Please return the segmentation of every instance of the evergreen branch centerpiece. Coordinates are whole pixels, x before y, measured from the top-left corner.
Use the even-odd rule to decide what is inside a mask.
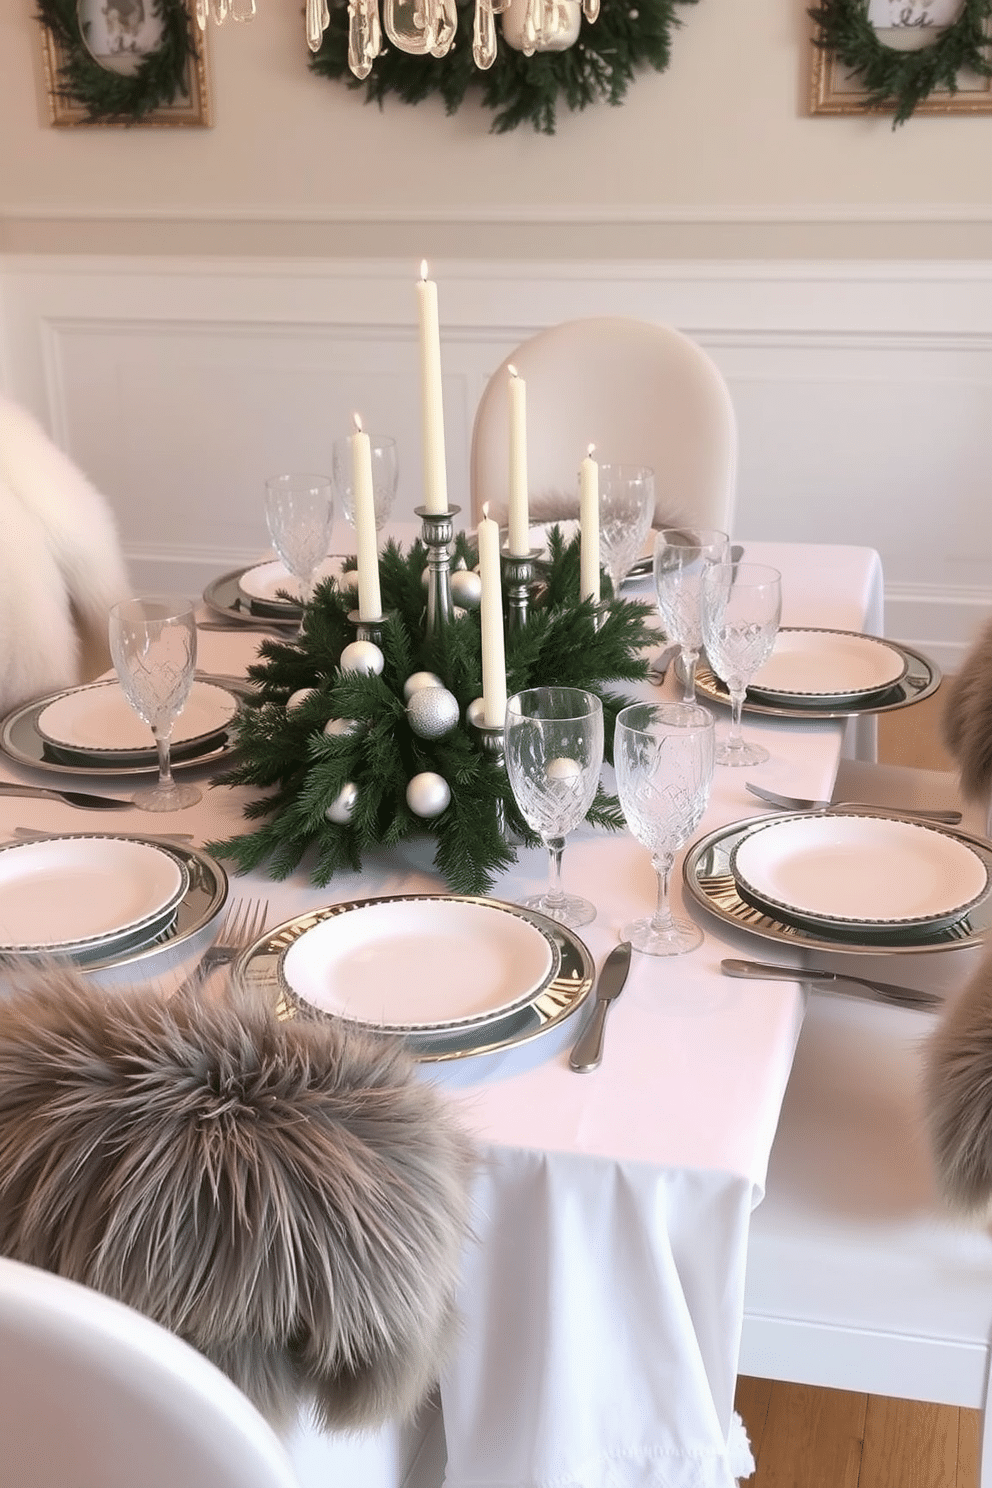
[[[285,878],[310,854],[312,881],[323,886],[340,870],[361,870],[363,856],[425,832],[436,840],[434,864],[454,894],[485,894],[517,855],[510,836],[537,846],[516,805],[501,760],[482,746],[478,724],[483,677],[475,546],[460,532],[453,542],[451,585],[456,608],[449,622],[432,630],[425,624],[427,547],[417,539],[406,552],[390,541],[379,558],[383,621],[376,628],[378,643],[355,639],[354,592],[347,574],[324,581],[304,610],[298,638],[262,641],[259,661],[248,670],[254,687],[236,723],[237,760],[225,781],[263,789],[244,809],[254,828],[211,847],[245,872],[263,866],[276,878]],[[614,685],[646,679],[649,604],[610,597],[600,605],[579,598],[579,537],[567,544],[554,528],[524,626],[509,626],[505,638],[507,691],[552,683],[580,687],[601,697],[609,760],[615,716],[628,701]],[[625,825],[618,801],[600,786],[587,820],[613,831]]]

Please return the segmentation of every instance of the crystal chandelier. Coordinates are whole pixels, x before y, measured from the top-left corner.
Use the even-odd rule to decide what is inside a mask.
[[[366,78],[383,47],[383,36],[398,49],[411,54],[443,57],[451,49],[457,26],[456,0],[384,0],[380,22],[379,0],[348,0],[348,65],[358,79]],[[577,40],[582,16],[590,23],[598,18],[601,0],[475,0],[472,47],[473,59],[480,70],[491,67],[497,56],[495,16],[501,13],[503,37],[509,45],[529,56],[538,51],[564,50]],[[256,0],[195,0],[195,17],[202,31],[210,19],[220,25],[230,16],[237,21],[249,21],[256,13]],[[306,0],[305,25],[308,48],[318,52],[330,19],[328,0]]]

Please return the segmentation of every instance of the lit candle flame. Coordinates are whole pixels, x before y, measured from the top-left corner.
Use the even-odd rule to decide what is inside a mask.
[[[360,416],[357,412],[353,414],[353,421],[355,426],[356,432],[360,433],[363,432],[363,424]]]
[[[428,264],[425,258],[421,263],[421,278],[425,283],[428,279]]]
[[[508,364],[507,368],[509,375],[515,378],[519,376],[517,369],[512,364]]]
[[[489,502],[484,502],[482,508],[482,514],[483,520],[488,520],[489,508]]]
[[[595,445],[592,443],[590,443],[587,449],[587,456],[591,458],[595,450]]]

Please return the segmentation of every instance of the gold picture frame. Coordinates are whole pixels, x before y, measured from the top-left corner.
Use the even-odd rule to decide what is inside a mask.
[[[84,33],[84,0],[42,0],[39,13],[43,66],[48,99],[49,120],[52,126],[73,128],[89,126],[144,128],[209,127],[213,124],[206,38],[195,20],[186,0],[158,0],[154,8],[168,28],[159,48],[152,47],[154,70],[154,79],[149,80],[148,54],[136,52],[134,76],[122,76],[97,62]],[[112,2],[101,7],[103,16],[115,9]],[[170,50],[163,58],[157,54],[167,46]]]
[[[895,103],[867,107],[868,94],[858,75],[845,69],[833,52],[813,41],[810,81],[809,115],[891,114],[895,112]],[[992,114],[992,79],[968,72],[959,75],[957,91],[940,90],[919,101],[913,111],[914,115]],[[879,39],[886,40],[887,33],[881,30]]]

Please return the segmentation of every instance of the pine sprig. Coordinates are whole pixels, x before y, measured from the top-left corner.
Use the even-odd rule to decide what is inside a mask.
[[[353,638],[353,590],[331,578],[320,585],[293,640],[266,640],[250,673],[256,687],[235,724],[237,752],[226,781],[262,789],[244,808],[253,830],[211,846],[246,872],[265,866],[275,878],[284,878],[307,859],[314,883],[325,885],[338,871],[358,871],[366,854],[427,832],[436,838],[435,865],[455,894],[484,894],[516,855],[502,826],[531,846],[538,841],[521,818],[505,772],[481,747],[475,731],[464,721],[469,704],[482,695],[480,614],[457,615],[432,638],[424,635],[426,549],[419,541],[405,554],[392,542],[380,559],[380,586],[387,617],[381,630],[382,674],[340,671],[341,651]],[[578,602],[579,538],[566,543],[553,532],[543,602],[531,608],[527,625],[506,635],[508,689],[556,683],[585,688],[602,698],[608,759],[616,714],[629,700],[616,692],[616,682],[644,679],[648,667],[640,652],[650,641],[647,605],[623,601],[609,603],[599,621],[591,601]],[[403,687],[415,671],[433,671],[459,702],[460,723],[441,739],[421,739],[410,726]],[[405,799],[408,782],[423,772],[438,773],[449,785],[452,800],[438,817],[424,821]],[[594,825],[615,831],[625,825],[618,801],[600,787],[587,819]],[[357,786],[357,800],[348,823],[330,821],[325,812],[350,785]],[[460,533],[455,558],[474,567],[478,554]],[[324,733],[331,719],[353,721],[349,731]],[[310,694],[287,709],[288,698],[306,688]]]
[[[984,77],[991,77],[989,20],[992,15],[992,0],[964,0],[956,19],[928,46],[905,51],[886,46],[869,20],[866,0],[825,0],[807,12],[819,28],[816,45],[835,54],[839,63],[859,76],[867,93],[863,106],[867,110],[894,107],[893,129],[909,119],[919,104],[938,89],[956,93],[960,71],[967,69]]]
[[[357,80],[348,69],[348,8],[341,0],[331,4],[331,20],[319,51],[309,61],[314,72],[364,91],[366,101],[383,105],[389,96],[414,105],[433,95],[442,98],[447,115],[456,112],[471,92],[478,95],[483,106],[495,113],[490,132],[505,133],[529,122],[537,133],[555,134],[559,106],[579,111],[599,101],[620,106],[639,69],[649,67],[661,73],[670,63],[672,29],[682,24],[677,7],[697,0],[639,0],[638,5],[605,3],[595,24],[583,20],[577,42],[562,52],[537,52],[530,58],[506,44],[497,26],[497,58],[492,68],[481,72],[473,62],[471,41],[475,0],[457,0],[458,26],[456,43],[445,57],[414,56],[388,44],[365,80]]]

